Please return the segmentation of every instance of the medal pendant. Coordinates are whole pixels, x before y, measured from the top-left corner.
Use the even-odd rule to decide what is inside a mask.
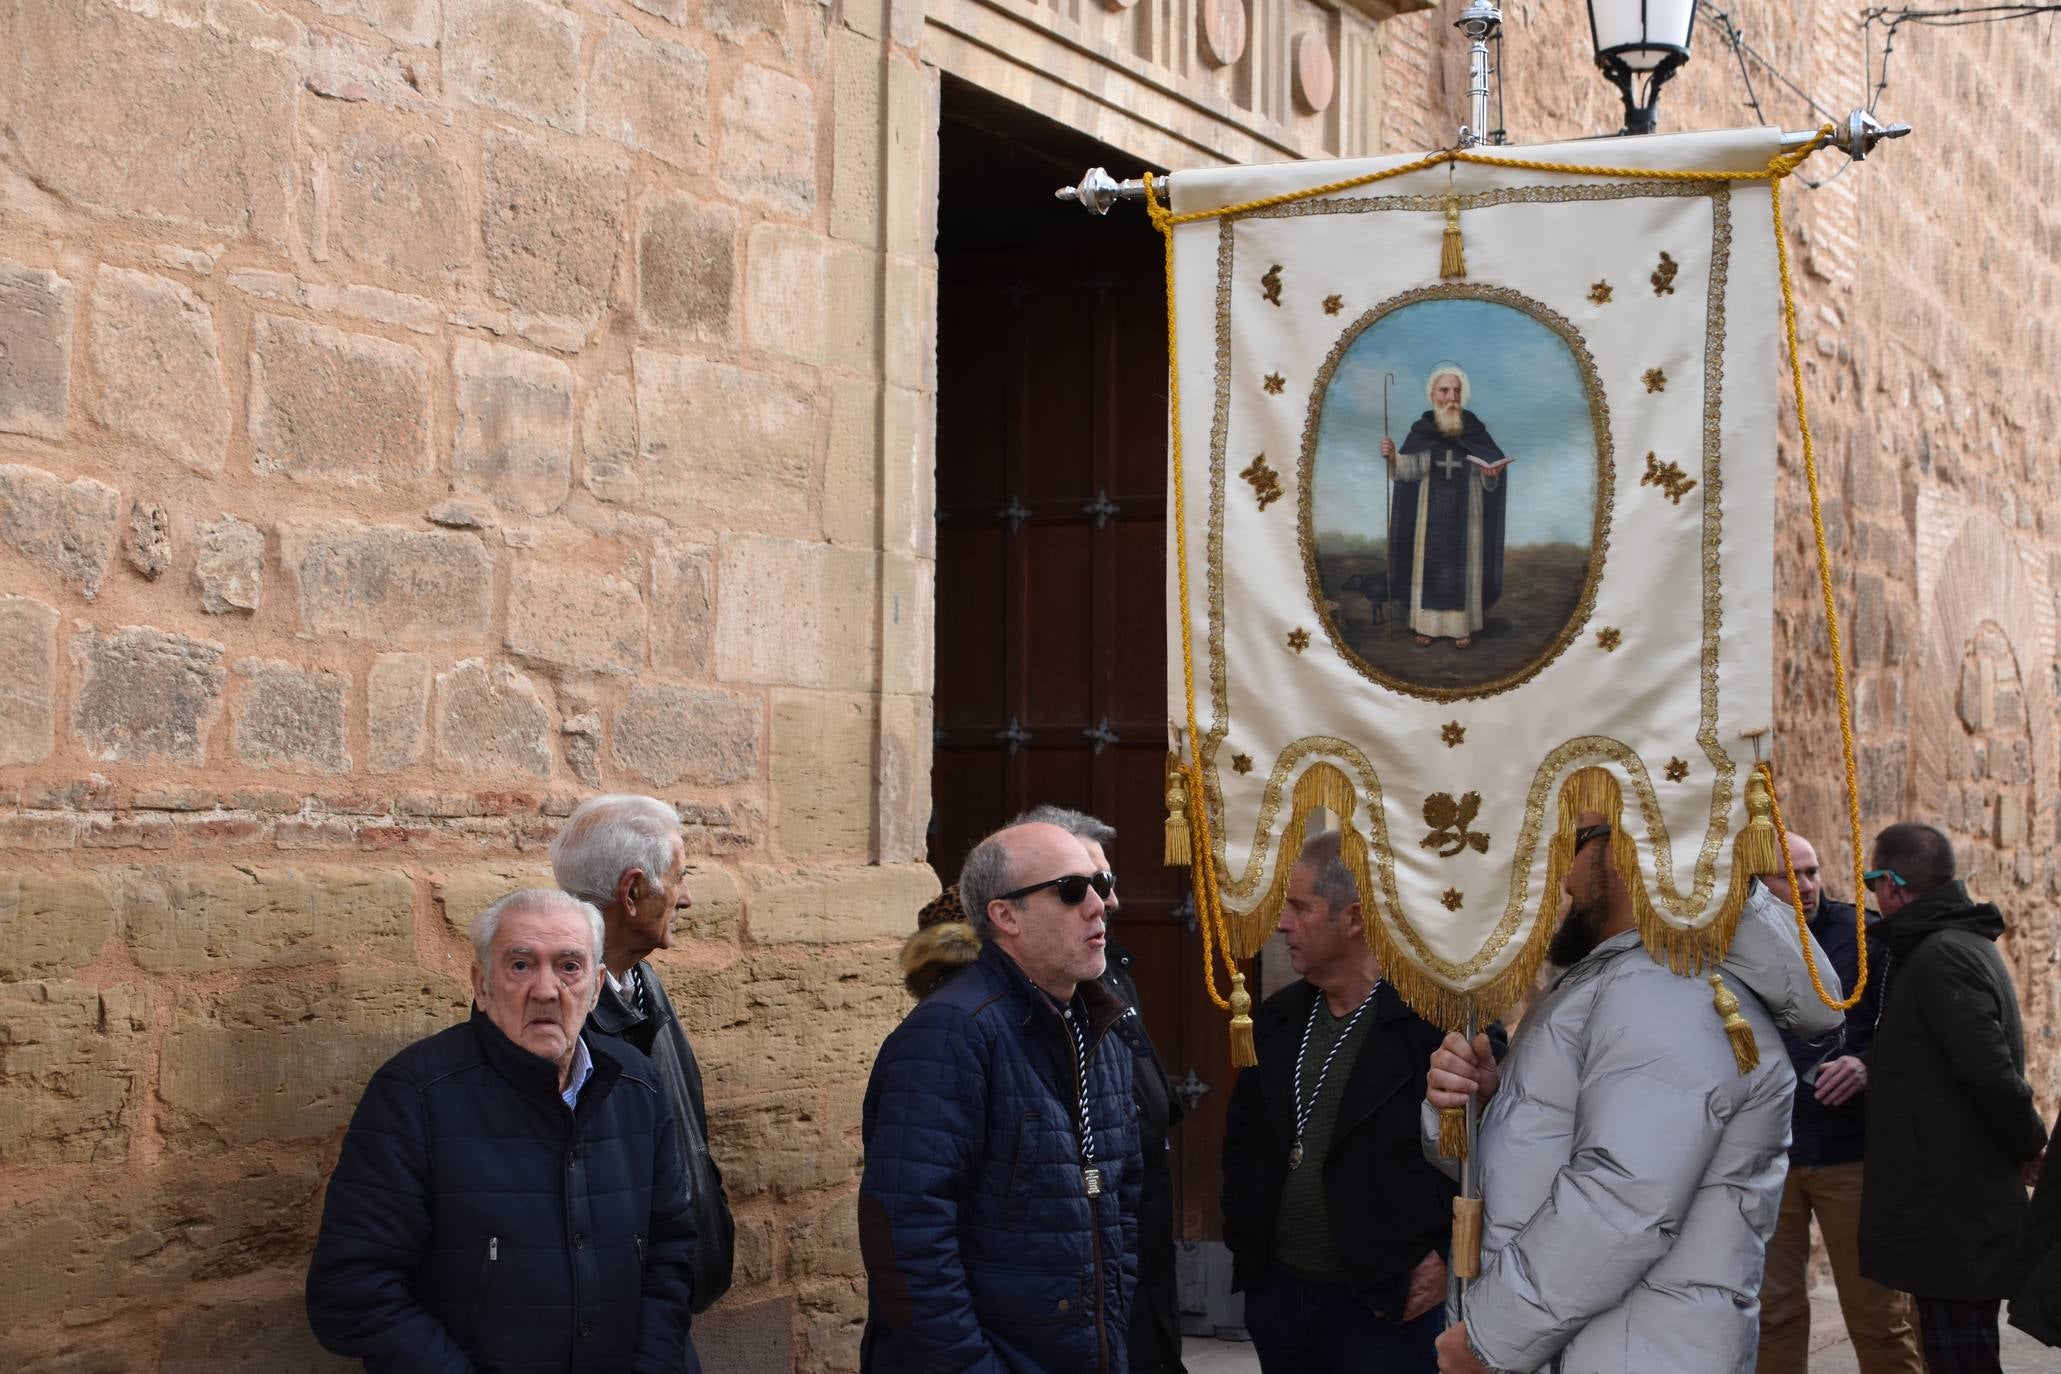
[[[1303,1159],[1303,1147],[1299,1140],[1293,1144],[1288,1156],[1288,1165],[1291,1170],[1298,1169]]]
[[[1099,1197],[1102,1191],[1102,1178],[1099,1168],[1094,1166],[1086,1166],[1082,1171],[1086,1196],[1092,1199]]]

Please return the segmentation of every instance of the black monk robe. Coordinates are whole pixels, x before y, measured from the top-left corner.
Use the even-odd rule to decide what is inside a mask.
[[[1441,434],[1429,409],[1413,425],[1397,450],[1402,457],[1428,455],[1427,475],[1422,480],[1395,480],[1390,509],[1389,584],[1404,607],[1419,606],[1426,610],[1461,611],[1467,609],[1469,488],[1482,471],[1469,458],[1488,464],[1503,461],[1505,456],[1473,411],[1462,410],[1462,431],[1451,436]],[[1506,468],[1481,494],[1480,578],[1482,609],[1497,602],[1502,588],[1506,500],[1509,472]],[[1421,491],[1427,488],[1421,591],[1417,586],[1415,550]]]

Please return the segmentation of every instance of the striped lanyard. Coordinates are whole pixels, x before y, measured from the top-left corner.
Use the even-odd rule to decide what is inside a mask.
[[[1290,1170],[1298,1169],[1304,1157],[1303,1139],[1333,1062],[1344,1044],[1348,1041],[1357,1022],[1371,1004],[1383,981],[1377,979],[1362,1002],[1347,1019],[1334,1039],[1320,1066],[1316,1084],[1305,1103],[1303,1091],[1304,1066],[1311,1035],[1326,1000],[1320,990],[1313,1003],[1297,1055],[1294,1083],[1295,1135],[1288,1160]]]
[[[1079,1018],[1075,1017],[1070,1006],[1060,1011],[1067,1024],[1075,1053],[1078,1088],[1078,1120],[1084,1189],[1089,1199],[1098,1198],[1102,1190],[1102,1175],[1096,1164],[1094,1138],[1090,1114],[1086,1037]]]

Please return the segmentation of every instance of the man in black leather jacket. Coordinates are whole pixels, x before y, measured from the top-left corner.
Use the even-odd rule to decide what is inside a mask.
[[[654,950],[671,947],[676,913],[691,906],[685,850],[679,819],[670,805],[651,797],[608,794],[590,799],[573,812],[550,848],[554,877],[562,889],[598,907],[606,925],[604,976],[586,1030],[623,1040],[649,1056],[658,1069],[676,1119],[683,1175],[698,1239],[694,1263],[693,1312],[701,1313],[730,1287],[735,1229],[719,1170],[710,1152],[702,1081],[692,1047],[658,975],[645,958]]]

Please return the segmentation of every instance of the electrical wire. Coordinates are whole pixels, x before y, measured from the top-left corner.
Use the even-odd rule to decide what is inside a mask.
[[[1864,34],[1879,24],[1883,29],[1880,63],[1871,73],[1872,88],[1867,108],[1872,115],[1888,85],[1890,60],[1894,52],[1897,30],[1904,25],[1949,28],[1999,23],[2061,13],[2061,4],[1999,4],[1942,8],[1897,8],[1874,6],[1863,11],[1861,21]]]
[[[1735,57],[1748,104],[1761,126],[1777,123],[1768,114],[1755,85],[1749,61],[1798,98],[1808,107],[1819,122],[1844,123],[1846,116],[1835,114],[1748,42],[1728,11],[1709,0],[1698,0],[1698,9],[1723,28],[1723,37]],[[1839,179],[1853,163],[1850,157],[1824,180],[1815,180],[1798,173],[1795,178],[1809,189],[1817,189]]]

